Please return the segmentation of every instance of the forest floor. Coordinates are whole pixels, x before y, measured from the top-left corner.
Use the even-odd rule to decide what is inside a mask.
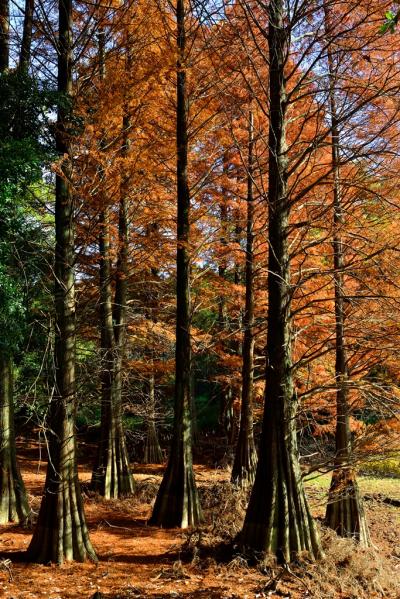
[[[400,508],[383,502],[385,496],[400,500],[400,480],[390,479],[360,478],[361,491],[367,497],[366,508],[374,548],[366,550],[359,549],[351,541],[339,539],[334,533],[321,528],[327,558],[316,565],[303,561],[288,571],[272,564],[250,568],[243,556],[226,551],[226,544],[240,529],[246,503],[243,492],[230,490],[228,470],[196,465],[196,475],[205,514],[205,526],[191,533],[150,527],[146,524],[164,467],[133,464],[134,475],[137,482],[137,493],[130,499],[105,501],[84,491],[90,479],[90,464],[81,463],[79,470],[85,496],[85,507],[91,539],[98,555],[99,563],[71,564],[44,566],[24,563],[21,554],[29,544],[32,530],[28,527],[9,525],[0,529],[0,597],[7,599],[90,599],[97,590],[107,599],[140,598],[183,598],[222,599],[268,597],[335,599],[400,598]],[[37,444],[25,442],[19,446],[20,463],[33,511],[38,512],[45,474],[45,462],[41,461]],[[306,483],[312,510],[318,520],[323,516],[329,477],[325,475]],[[80,452],[88,456],[90,452],[81,447]]]

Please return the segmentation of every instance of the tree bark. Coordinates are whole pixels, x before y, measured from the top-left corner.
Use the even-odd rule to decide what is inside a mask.
[[[100,317],[102,366],[101,381],[102,396],[101,401],[101,424],[100,439],[95,463],[92,474],[91,487],[107,499],[131,495],[134,490],[134,483],[130,469],[122,418],[122,365],[125,340],[128,262],[128,224],[126,200],[126,182],[121,183],[121,195],[119,211],[119,226],[118,255],[114,302],[112,296],[109,224],[109,209],[105,208],[100,215],[99,251],[100,255]],[[99,39],[100,73],[103,80],[105,74],[104,53],[104,34],[100,30]],[[123,123],[124,141],[122,150],[125,155],[128,150],[127,132],[129,127],[129,117],[125,115]]]
[[[0,525],[10,521],[19,522],[25,521],[29,514],[29,510],[25,487],[17,465],[15,439],[13,397],[13,362],[12,357],[8,352],[4,347],[0,349]],[[7,72],[9,65],[9,0],[0,0],[0,74]]]
[[[144,463],[149,464],[147,463],[161,464],[163,461],[163,454],[159,443],[155,420],[155,380],[154,373],[151,373],[149,377],[149,390],[148,409],[148,413],[146,425],[147,425],[144,453]]]
[[[229,446],[233,443],[235,435],[235,424],[233,406],[233,396],[231,384],[226,381],[221,381],[218,396],[220,404],[220,413],[219,420],[223,434],[225,434]],[[221,230],[220,243],[223,248],[224,254],[221,258],[218,270],[218,275],[220,279],[224,279],[226,275],[227,264],[226,253],[226,248],[228,241],[228,215],[227,200],[225,196],[226,190],[222,188],[223,197],[220,203],[220,224]],[[218,299],[218,325],[223,337],[229,330],[229,320],[227,312],[226,299],[224,291],[222,291]],[[221,348],[224,353],[230,350],[229,343],[223,338],[221,343]],[[225,177],[228,171],[227,156],[225,154],[223,167]],[[226,367],[221,367],[221,374],[225,374]]]
[[[270,66],[270,82],[269,176],[268,205],[269,209],[268,312],[266,382],[264,417],[259,460],[254,484],[240,539],[241,546],[276,555],[279,561],[289,562],[297,555],[306,550],[311,558],[319,557],[322,552],[318,534],[309,509],[303,486],[299,463],[296,430],[297,399],[293,383],[291,347],[292,342],[290,316],[291,293],[288,245],[288,231],[290,204],[287,186],[288,173],[286,134],[286,92],[284,71],[288,53],[288,32],[285,28],[284,0],[275,0],[268,5],[269,30],[268,35]]]
[[[254,266],[254,205],[253,182],[253,169],[254,135],[253,114],[250,110],[249,118],[248,163],[247,186],[247,215],[246,238],[245,291],[245,308],[243,318],[244,333],[243,337],[242,366],[242,393],[240,427],[231,477],[232,482],[240,486],[253,485],[257,462],[257,454],[254,441],[253,428],[253,409],[252,405],[253,397],[254,367]]]
[[[25,0],[24,20],[23,25],[23,33],[20,52],[19,63],[19,69],[23,72],[27,72],[29,67],[31,53],[33,22],[34,4],[34,0]]]
[[[351,437],[349,417],[347,352],[345,336],[345,288],[344,273],[345,267],[344,252],[341,231],[344,221],[340,174],[340,142],[335,92],[336,82],[336,71],[332,52],[329,9],[324,2],[325,30],[327,38],[328,52],[329,97],[331,117],[332,139],[331,145],[333,184],[333,228],[334,232],[332,246],[333,251],[334,277],[335,330],[336,344],[335,375],[337,389],[336,398],[335,468],[332,475],[325,520],[326,524],[341,536],[355,538],[365,547],[371,544],[362,499],[359,492],[354,469],[350,467],[351,455]]]
[[[9,34],[10,26],[10,15],[9,0],[0,0],[0,72],[1,74],[7,71],[9,67],[9,62],[10,40]]]
[[[154,356],[154,348],[150,346],[148,359],[151,367],[148,382],[148,400],[146,405],[147,413],[144,453],[144,463],[152,463],[161,464],[164,460],[163,453],[159,441],[156,423],[156,398],[155,379]],[[158,287],[160,280],[159,272],[157,268],[153,266],[147,270],[146,283],[145,282],[147,293],[145,314],[152,327],[157,323],[157,313],[159,309],[159,291]],[[159,225],[156,221],[147,226],[147,235],[149,247],[153,248],[156,242]]]
[[[37,524],[27,554],[29,560],[42,563],[52,562],[59,563],[72,560],[83,561],[88,557],[93,560],[97,559],[89,538],[78,477],[76,454],[75,422],[75,298],[74,275],[74,205],[71,184],[70,144],[68,128],[70,107],[64,102],[58,111],[56,138],[56,149],[62,161],[62,173],[56,176],[55,222],[56,232],[55,265],[55,389],[49,412],[49,455],[44,493],[41,504]],[[70,100],[72,93],[72,0],[60,0],[59,13],[58,91]]]
[[[0,353],[0,524],[4,524],[8,522],[24,522],[28,517],[30,512],[25,489],[17,464],[15,438],[13,406],[13,392],[12,359],[2,351]]]
[[[189,248],[190,234],[190,198],[187,169],[188,159],[188,102],[186,86],[186,64],[185,0],[177,0],[177,123],[176,127],[177,151],[177,292],[176,339],[175,396],[174,423],[173,436],[168,464],[155,503],[150,523],[166,527],[179,527],[184,528],[197,525],[201,519],[201,512],[193,470],[192,447],[191,380],[190,300],[190,252]]]
[[[101,387],[102,391],[101,406],[101,430],[96,460],[92,474],[91,487],[106,499],[123,497],[132,494],[134,490],[134,484],[129,465],[122,420],[122,410],[121,406],[122,396],[121,370],[122,366],[122,339],[120,329],[118,333],[118,345],[117,343],[113,320],[113,309],[109,249],[108,210],[103,210],[101,216],[99,247],[100,247],[100,305],[102,360]],[[120,318],[115,326],[121,326]],[[119,292],[119,300],[122,298]]]

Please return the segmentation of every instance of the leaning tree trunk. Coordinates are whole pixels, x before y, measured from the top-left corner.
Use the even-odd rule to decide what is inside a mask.
[[[26,520],[29,514],[29,508],[25,488],[17,465],[15,441],[13,405],[13,365],[12,356],[8,354],[6,348],[0,348],[0,525],[9,522],[20,522]],[[9,64],[9,0],[0,0],[0,75],[7,71]]]
[[[13,405],[13,387],[12,364],[11,358],[2,351],[0,353],[0,524],[4,524],[8,522],[23,522],[29,517],[29,508],[25,488],[17,465],[15,439]]]
[[[286,95],[284,71],[287,54],[288,33],[284,23],[284,0],[276,0],[268,5],[269,27],[268,35],[270,64],[269,184],[268,199],[269,212],[268,313],[266,384],[264,417],[259,459],[255,480],[240,539],[242,546],[276,555],[279,560],[289,562],[297,555],[306,551],[312,559],[318,557],[322,552],[315,524],[311,516],[303,486],[299,463],[296,430],[297,401],[293,383],[291,347],[290,301],[291,294],[288,244],[289,204],[287,184],[288,174],[286,135]]]
[[[101,495],[108,499],[131,495],[134,490],[134,482],[130,470],[122,418],[122,362],[125,338],[126,318],[126,306],[128,223],[126,201],[126,185],[122,183],[119,216],[119,240],[115,295],[114,304],[112,298],[109,223],[109,209],[101,211],[99,244],[100,256],[100,315],[102,367],[101,380],[102,395],[101,402],[101,430],[96,460],[92,474],[91,487]],[[104,76],[104,34],[100,31],[99,40],[100,70],[102,79]],[[123,154],[127,152],[127,133],[129,125],[128,116],[123,121],[124,137]]]
[[[156,499],[150,523],[166,527],[179,527],[184,528],[197,525],[201,519],[201,512],[193,470],[192,451],[191,378],[190,304],[190,277],[189,228],[190,198],[187,172],[188,152],[188,140],[187,121],[188,101],[186,89],[186,79],[185,0],[177,0],[177,187],[177,294],[176,339],[175,396],[173,436],[168,464]]]
[[[244,333],[243,337],[242,388],[242,393],[240,427],[231,477],[232,482],[240,486],[252,485],[254,481],[257,459],[257,454],[254,441],[253,428],[253,411],[252,407],[254,374],[254,274],[254,207],[253,184],[253,152],[254,148],[253,133],[253,115],[250,110],[249,117],[248,170],[247,181],[248,186],[247,203],[246,257],[245,276],[245,308],[243,318]]]
[[[69,108],[64,102],[58,113],[56,140],[56,148],[62,160],[62,173],[56,176],[55,226],[56,230],[55,265],[55,364],[56,374],[54,395],[51,401],[49,413],[49,455],[44,493],[35,530],[27,553],[29,560],[42,563],[54,562],[59,563],[72,560],[83,561],[87,558],[97,559],[90,541],[86,524],[77,470],[75,427],[75,321],[73,196],[71,186],[70,144],[67,131],[69,116]],[[71,99],[72,88],[71,49],[72,23],[72,0],[60,0],[59,13],[58,91]]]
[[[355,471],[351,466],[351,438],[349,416],[347,354],[345,336],[345,315],[344,311],[345,293],[343,272],[345,268],[343,245],[341,235],[341,230],[344,220],[342,205],[340,173],[340,146],[338,120],[335,94],[336,78],[336,72],[330,38],[330,11],[324,3],[325,17],[325,25],[328,47],[329,94],[331,117],[332,139],[331,145],[333,184],[333,227],[334,231],[333,242],[335,322],[336,349],[335,372],[337,390],[336,395],[336,425],[335,444],[336,448],[334,468],[330,488],[325,520],[326,524],[341,536],[354,538],[367,547],[370,543],[370,538],[361,496],[358,490]]]

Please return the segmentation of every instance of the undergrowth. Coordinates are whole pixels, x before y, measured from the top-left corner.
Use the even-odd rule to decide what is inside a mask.
[[[342,597],[348,599],[370,599],[374,597],[389,599],[398,599],[398,575],[393,562],[373,548],[363,549],[352,540],[340,538],[331,530],[320,525],[320,531],[326,559],[311,563],[306,556],[302,556],[294,564],[281,566],[277,564],[275,559],[270,557],[259,560],[255,567],[260,573],[261,584],[255,590],[260,598],[270,596],[272,592],[288,596],[295,590],[316,599],[335,599]],[[248,501],[249,492],[233,487],[230,483],[226,482],[199,489],[205,518],[203,525],[183,534],[184,542],[180,550],[195,570],[203,570],[209,567],[231,572],[235,571],[238,576],[249,570],[249,561],[246,556],[239,553],[235,547],[235,539],[242,526]]]
[[[382,597],[386,599],[398,598],[398,586],[399,578],[392,561],[381,555],[373,548],[364,549],[358,546],[354,541],[339,537],[329,529],[322,528],[321,532],[326,558],[309,566],[308,571],[310,589],[314,598],[319,599],[333,599],[341,596],[350,599],[369,599],[373,597]]]

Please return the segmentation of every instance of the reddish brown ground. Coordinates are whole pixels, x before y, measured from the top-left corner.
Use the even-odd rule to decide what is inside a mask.
[[[147,526],[146,522],[150,514],[152,493],[147,498],[144,490],[137,498],[107,502],[97,497],[85,497],[85,507],[91,538],[99,558],[98,564],[66,564],[60,567],[26,564],[18,558],[18,553],[26,549],[31,536],[31,529],[11,525],[0,528],[0,597],[10,599],[79,599],[89,599],[98,590],[107,598],[151,597],[214,598],[287,597],[296,598],[313,596],[307,582],[298,577],[284,576],[275,593],[264,589],[271,576],[271,570],[266,575],[254,568],[248,568],[239,558],[220,564],[210,557],[190,560],[180,552],[187,535],[178,530],[163,530]],[[45,463],[39,461],[38,446],[26,443],[20,450],[20,462],[33,510],[38,511],[45,472]],[[374,505],[370,512],[375,514],[375,519],[384,523],[387,535],[379,529],[378,540],[385,554],[392,554],[393,560],[397,559],[393,552],[400,543],[398,511],[391,507]],[[162,469],[158,467],[141,467],[136,465],[135,476],[142,489],[154,487],[160,481]],[[196,471],[199,487],[227,480],[228,471],[196,466]],[[80,480],[86,484],[90,478],[90,469],[87,465],[80,468]],[[321,594],[322,599],[358,596],[336,592]],[[1,564],[1,559],[11,559],[11,575]],[[400,560],[393,562],[393,576],[400,576]],[[397,596],[371,593],[370,597]],[[314,508],[319,511],[316,499]]]

